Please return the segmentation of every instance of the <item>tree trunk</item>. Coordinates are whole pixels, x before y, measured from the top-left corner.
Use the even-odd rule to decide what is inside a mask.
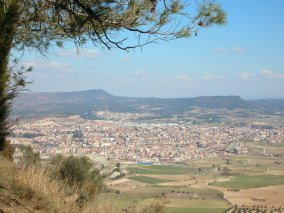
[[[11,81],[10,76],[11,78],[9,67],[8,67],[10,52],[13,46],[13,39],[15,35],[17,23],[19,19],[19,8],[16,0],[10,2],[7,6],[7,0],[5,5],[5,0],[0,0],[0,151],[4,150],[7,138],[10,132],[9,121],[8,121],[11,110],[11,99],[9,95],[9,86]]]

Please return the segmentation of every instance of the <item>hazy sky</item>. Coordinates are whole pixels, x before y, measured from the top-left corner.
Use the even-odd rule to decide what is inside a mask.
[[[220,1],[228,14],[228,24],[222,27],[214,27],[203,31],[196,37],[151,45],[128,53],[120,50],[107,51],[88,45],[78,56],[73,48],[59,50],[54,49],[46,60],[32,52],[26,52],[22,62],[26,65],[33,65],[34,70],[30,77],[34,82],[29,88],[33,91],[70,91],[90,89],[103,89],[115,95],[138,97],[191,97],[203,95],[239,95],[245,98],[278,97],[284,97],[284,15],[283,11],[284,5],[284,0],[226,0]]]

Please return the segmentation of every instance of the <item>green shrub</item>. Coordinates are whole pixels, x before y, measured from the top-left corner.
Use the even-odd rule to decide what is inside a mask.
[[[60,173],[63,179],[67,180],[70,184],[77,183],[81,184],[86,180],[88,179],[89,171],[91,169],[92,165],[90,161],[87,157],[83,157],[77,158],[73,156],[72,156],[65,158],[62,162],[62,163],[60,167]]]
[[[4,149],[0,152],[0,155],[11,161],[13,161],[13,155],[15,150],[14,148],[10,143],[10,141],[5,141]]]
[[[25,166],[29,166],[38,164],[40,161],[40,154],[38,152],[34,152],[33,148],[30,146],[20,145],[20,150],[22,153],[21,163]]]
[[[90,200],[96,196],[101,190],[103,184],[103,180],[99,170],[93,168],[93,165],[91,161],[88,157],[75,157],[73,156],[65,157],[58,155],[51,160],[52,165],[55,167],[55,175],[64,181],[65,181],[71,186],[78,187],[79,189],[80,196],[78,200],[79,203],[84,203]]]

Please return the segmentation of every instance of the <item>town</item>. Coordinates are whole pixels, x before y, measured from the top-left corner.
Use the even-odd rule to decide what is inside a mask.
[[[202,158],[209,156],[224,156],[236,154],[247,154],[247,145],[252,142],[281,143],[284,141],[284,129],[280,126],[276,126],[268,128],[263,128],[255,125],[237,126],[228,125],[224,126],[208,124],[198,125],[188,125],[173,123],[149,123],[126,121],[122,121],[123,114],[120,120],[92,120],[84,119],[79,116],[34,118],[21,120],[14,128],[11,142],[16,146],[20,144],[29,145],[44,158],[48,158],[58,154],[79,156],[84,155],[91,157],[101,157],[107,159],[123,160],[133,162],[151,162],[170,163],[185,162],[192,159]]]

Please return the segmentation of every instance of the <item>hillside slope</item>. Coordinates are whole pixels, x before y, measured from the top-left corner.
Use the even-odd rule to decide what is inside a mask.
[[[1,157],[0,158],[0,213],[12,212],[17,213],[39,212],[46,213],[54,212],[67,213],[87,213],[93,212],[98,213],[102,212],[109,213],[115,212],[112,205],[106,206],[103,204],[97,204],[91,203],[81,206],[80,203],[76,202],[79,196],[78,192],[59,180],[52,178],[48,170],[38,166],[31,166],[27,168],[23,168]]]
[[[92,111],[108,110],[115,112],[151,112],[157,114],[171,114],[187,112],[195,108],[220,109],[234,110],[236,109],[255,110],[269,113],[282,112],[284,111],[284,99],[253,100],[249,101],[244,100],[238,96],[207,96],[192,98],[170,98],[166,99],[158,98],[132,98],[115,96],[108,93],[103,90],[86,90],[88,91],[49,93],[23,93],[15,100],[13,112],[15,116],[33,116],[56,115],[64,114],[65,115],[72,115],[77,114],[85,116],[92,116]]]

